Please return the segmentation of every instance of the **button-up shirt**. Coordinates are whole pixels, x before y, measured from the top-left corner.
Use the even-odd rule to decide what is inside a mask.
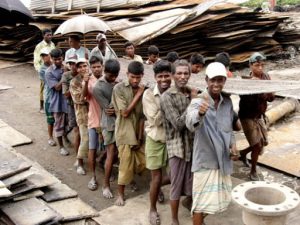
[[[138,145],[139,126],[141,119],[143,119],[142,103],[142,99],[140,99],[128,117],[126,118],[121,115],[121,111],[126,110],[132,101],[134,96],[132,88],[130,85],[128,79],[119,83],[114,87],[112,97],[112,101],[116,114],[115,130],[115,134],[116,142],[117,146],[122,145]]]
[[[49,103],[50,103],[49,110],[51,112],[63,112],[67,113],[67,102],[63,94],[62,95],[62,90],[56,90],[55,87],[60,81],[63,73],[63,69],[60,67],[56,67],[53,63],[47,70],[45,76],[45,80],[49,88],[51,89]]]
[[[93,94],[95,98],[100,106],[102,110],[101,118],[100,127],[105,129],[108,131],[114,131],[115,129],[115,119],[116,119],[115,115],[111,116],[107,115],[104,109],[108,109],[112,106],[111,102],[114,83],[110,83],[106,81],[105,76],[102,76],[96,83],[93,89]]]
[[[192,131],[195,131],[192,167],[192,172],[196,172],[202,169],[220,169],[223,175],[228,175],[232,173],[232,163],[230,157],[230,148],[235,142],[232,126],[234,114],[232,103],[230,97],[223,95],[220,96],[220,100],[216,109],[214,101],[205,90],[202,94],[192,100],[187,110],[186,123],[187,127]],[[205,92],[209,97],[209,108],[203,116],[199,116],[199,108],[204,100],[203,96]]]
[[[116,54],[112,48],[107,44],[105,50],[105,55],[103,55],[101,51],[97,45],[91,52],[90,57],[95,56],[102,59],[103,61],[103,65],[107,60],[112,59],[116,59],[118,58]]]
[[[163,126],[163,122],[160,104],[160,99],[161,95],[159,90],[157,84],[153,87],[155,88],[150,88],[145,91],[143,97],[143,111],[147,119],[145,122],[145,130],[148,136],[155,141],[166,143],[165,130]]]
[[[165,91],[161,98],[161,106],[164,125],[166,132],[166,144],[169,158],[176,157],[183,159],[186,161],[190,161],[191,157],[193,138],[193,133],[188,130],[185,124],[186,114],[186,110],[191,100],[190,94],[186,95],[181,92],[174,86]],[[191,89],[187,87],[187,92],[190,93]]]
[[[55,46],[53,42],[50,42],[49,44],[44,40],[42,41],[35,47],[34,54],[34,66],[36,70],[37,71],[39,72],[42,65],[43,65],[43,61],[40,55],[41,54],[41,50],[44,48],[48,48],[49,50],[50,51],[55,48]]]

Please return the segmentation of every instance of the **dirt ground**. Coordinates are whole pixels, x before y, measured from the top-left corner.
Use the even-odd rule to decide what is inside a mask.
[[[39,79],[31,64],[26,64],[3,69],[0,69],[0,83],[13,86],[13,89],[0,91],[0,118],[11,126],[32,139],[32,144],[16,147],[17,151],[23,154],[32,160],[40,163],[43,167],[79,193],[79,197],[92,206],[99,210],[105,209],[113,204],[115,200],[107,200],[102,197],[101,192],[101,185],[103,177],[103,170],[97,166],[97,178],[100,188],[94,192],[87,190],[87,184],[90,178],[90,172],[85,176],[81,176],[77,175],[73,165],[75,161],[75,153],[71,146],[66,146],[72,153],[68,156],[64,157],[58,154],[58,147],[50,147],[47,143],[47,128],[45,115],[39,113]],[[125,190],[128,197],[132,197],[148,191],[149,187],[149,174],[143,177],[137,177],[136,180],[139,186],[139,191],[133,193],[130,189]],[[281,180],[285,182],[296,182],[297,188],[299,180],[287,175],[268,169],[260,167],[266,174],[272,174],[276,181]],[[247,180],[246,172],[240,169],[242,163],[238,162],[235,165],[236,171],[234,175],[241,179]],[[288,63],[277,63],[277,68],[288,68],[300,66],[300,60],[296,62],[292,61]],[[112,184],[112,188],[116,194],[116,180]],[[274,63],[269,63],[267,67],[274,69]],[[240,73],[247,73],[247,69],[239,72]]]

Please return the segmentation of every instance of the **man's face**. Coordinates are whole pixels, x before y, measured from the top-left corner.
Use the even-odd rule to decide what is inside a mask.
[[[103,67],[101,63],[100,62],[96,62],[98,63],[91,64],[91,70],[93,74],[96,78],[98,78],[102,76],[102,71]]]
[[[190,72],[188,66],[177,66],[175,69],[175,74],[173,74],[173,77],[175,84],[176,87],[181,88],[185,87],[188,82],[188,81],[190,77]]]
[[[105,38],[104,40],[103,38],[100,40],[98,40],[98,45],[99,49],[105,49],[107,43]]]
[[[171,83],[171,73],[169,72],[163,72],[159,73],[155,75],[155,79],[159,88],[159,90],[163,92],[167,90],[170,87]]]
[[[63,57],[61,56],[59,57],[52,57],[51,59],[53,63],[56,67],[61,67],[63,62]]]
[[[226,78],[222,76],[217,76],[215,77],[210,79],[207,77],[206,76],[207,87],[208,85],[208,90],[211,96],[216,96],[220,95],[221,91],[222,91],[226,81]]]
[[[134,46],[132,45],[128,46],[125,48],[125,50],[126,55],[127,55],[131,57],[133,57],[135,53],[134,50],[135,52]]]
[[[80,45],[80,41],[79,43],[78,41],[73,39],[74,38],[69,37],[69,44],[70,48],[75,48],[79,46]]]
[[[159,56],[160,55],[156,55],[152,54],[150,55],[149,56],[149,62],[150,60],[153,64],[158,60]]]
[[[50,55],[43,55],[45,54],[41,55],[42,59],[45,64],[49,64],[51,62],[51,58]]]
[[[257,76],[261,76],[263,74],[264,66],[264,62],[262,61],[258,61],[252,64],[250,64],[250,68],[253,74]]]
[[[47,34],[46,32],[43,38],[44,38],[44,39],[47,43],[51,42],[52,38],[52,33],[51,32],[47,32]]]
[[[71,71],[73,74],[77,74],[77,70],[76,63],[74,62],[68,62],[69,67]]]
[[[115,82],[118,75],[106,72],[105,73],[105,79],[108,81],[106,82],[113,83]]]
[[[203,64],[191,64],[191,69],[192,73],[195,73],[196,74],[200,72],[203,68]]]
[[[131,73],[127,72],[128,80],[132,88],[136,89],[137,88],[138,88],[140,83],[143,76],[143,74],[136,75]]]
[[[84,62],[77,64],[77,73],[81,75],[83,75],[87,73],[88,73],[88,64]]]

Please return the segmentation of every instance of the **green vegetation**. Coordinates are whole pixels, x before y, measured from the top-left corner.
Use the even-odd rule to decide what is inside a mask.
[[[268,0],[251,0],[243,4],[244,6],[253,7],[259,7],[263,4],[262,3],[267,1],[268,3]],[[277,0],[277,5],[283,6],[284,5],[295,5],[300,4],[300,0]]]

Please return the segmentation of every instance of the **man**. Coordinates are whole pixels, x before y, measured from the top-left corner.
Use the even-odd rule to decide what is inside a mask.
[[[86,48],[81,46],[81,44],[80,37],[77,35],[70,35],[68,41],[69,39],[69,43],[70,49],[67,50],[65,54],[65,59],[69,58],[70,56],[76,54],[78,59],[81,58],[86,58],[84,59],[88,60],[90,56],[90,51]]]
[[[83,94],[83,79],[85,75],[89,73],[89,68],[87,60],[84,58],[79,58],[76,63],[77,72],[78,74],[71,80],[70,87],[70,91],[74,104],[75,113],[76,117],[76,121],[79,128],[80,140],[80,144],[78,150],[77,156],[77,160],[75,164],[77,167],[76,172],[80,175],[85,175],[86,172],[83,166],[83,159],[87,157],[88,153],[89,142],[88,135],[88,127],[87,129],[88,121],[88,106]]]
[[[194,53],[193,55],[192,53],[190,60],[191,68],[191,72],[195,74],[198,74],[203,68],[205,64],[205,60],[203,56],[202,55],[198,53]]]
[[[180,58],[179,57],[179,56],[177,52],[175,51],[171,51],[173,52],[169,52],[166,57],[166,60],[172,63],[173,63]]]
[[[232,172],[232,163],[230,159],[237,160],[237,151],[235,147],[235,140],[232,128],[234,113],[232,103],[230,97],[221,93],[227,78],[227,72],[225,67],[219,62],[215,62],[208,65],[206,69],[206,77],[207,89],[196,98],[192,100],[187,110],[186,123],[191,132],[195,132],[194,141],[192,169],[193,175],[193,204],[192,208],[193,220],[193,225],[202,225],[205,215],[210,214],[214,214],[226,210],[231,200],[231,189],[232,185],[230,175]]]
[[[55,120],[54,125],[54,129],[56,138],[57,138],[60,149],[60,154],[64,156],[68,155],[69,151],[64,148],[62,136],[63,137],[65,133],[65,116],[67,112],[67,103],[62,93],[62,85],[61,78],[64,71],[63,64],[63,58],[62,51],[58,48],[51,50],[50,54],[53,64],[47,69],[45,77],[46,82],[49,88],[51,89],[50,96],[49,112],[53,113],[54,119]]]
[[[167,154],[166,143],[165,130],[163,126],[163,121],[161,113],[160,102],[161,95],[170,87],[171,83],[172,64],[165,60],[161,60],[156,62],[153,67],[156,84],[154,88],[150,88],[145,91],[143,97],[143,110],[147,120],[145,123],[145,130],[147,134],[145,148],[146,162],[146,166],[151,172],[151,176],[152,178],[150,186],[150,208],[149,219],[151,225],[159,225],[161,221],[156,207],[156,203],[158,199],[159,194],[162,183],[162,170],[167,164]]]
[[[239,116],[245,136],[250,146],[244,150],[240,151],[241,159],[247,167],[248,165],[248,161],[246,155],[251,152],[251,170],[249,176],[251,180],[255,181],[259,180],[256,169],[256,166],[258,158],[263,152],[263,147],[268,144],[267,135],[267,130],[265,120],[265,114],[267,107],[267,102],[273,101],[275,97],[273,93],[264,93],[266,94],[244,95],[240,96],[239,111]],[[264,73],[264,62],[266,58],[260,53],[257,52],[250,56],[249,63],[251,72],[250,73],[250,79],[263,80],[270,80],[270,77]]]
[[[76,65],[77,59],[77,55],[75,54],[73,55],[69,55],[69,58],[66,59],[66,63],[68,66],[70,70],[64,73],[61,80],[62,84],[62,92],[65,97],[67,101],[68,106],[68,114],[67,112],[68,118],[68,132],[66,133],[73,131],[73,139],[74,141],[73,146],[77,155],[80,143],[80,139],[79,128],[76,121],[75,111],[74,107],[74,103],[71,96],[70,89],[70,83],[73,78],[78,74],[77,71]]]
[[[114,197],[113,196],[110,186],[110,178],[112,171],[113,163],[115,154],[117,150],[114,131],[115,131],[115,121],[116,117],[115,114],[115,110],[111,103],[113,90],[120,70],[120,63],[115,59],[110,59],[105,62],[104,71],[104,76],[99,79],[96,83],[93,90],[93,94],[101,108],[102,109],[100,126],[102,130],[102,134],[104,142],[106,148],[107,156],[105,163],[105,174],[103,184],[102,193],[104,197],[109,199]]]
[[[91,52],[91,56],[89,57],[95,56],[102,59],[103,63],[104,63],[109,59],[116,59],[118,58],[116,54],[109,44],[107,43],[107,39],[105,35],[106,34],[100,33],[96,36],[96,40],[98,44]]]
[[[116,115],[115,132],[116,144],[118,148],[120,165],[119,163],[118,188],[118,197],[115,204],[122,207],[125,203],[125,199],[124,195],[125,185],[128,185],[133,179],[135,173],[139,174],[143,172],[145,167],[145,157],[144,152],[140,149],[143,142],[143,125],[144,121],[142,109],[142,96],[145,89],[140,83],[144,73],[144,68],[142,63],[137,61],[133,61],[128,65],[127,76],[128,79],[116,85],[113,90],[112,101]]]
[[[49,52],[56,47],[52,41],[52,31],[49,29],[45,29],[43,30],[42,31],[43,41],[42,41],[35,47],[34,54],[34,66],[37,72],[39,72],[42,65],[43,65],[43,61],[41,57],[41,50],[45,48],[47,48]],[[44,99],[43,95],[44,87],[44,83],[40,78],[40,113],[44,113]]]
[[[190,66],[186,60],[177,60],[174,64],[172,75],[175,85],[164,92],[161,98],[161,105],[162,115],[166,132],[166,143],[169,161],[171,186],[170,191],[170,203],[172,215],[172,225],[179,225],[178,214],[179,203],[181,195],[189,196],[186,198],[187,205],[191,204],[192,188],[191,160],[193,135],[187,128],[185,124],[186,114],[186,110],[190,102],[192,97],[196,96],[197,92],[188,87],[187,84],[191,74]]]
[[[228,78],[232,78],[233,77],[233,73],[229,70],[229,68],[231,64],[230,55],[226,52],[222,52],[217,54],[216,55],[215,62],[219,62],[223,64],[226,68],[227,72],[227,76]]]
[[[93,95],[93,89],[95,85],[98,80],[102,75],[103,67],[103,63],[102,59],[95,56],[92,56],[89,61],[90,66],[92,73],[91,77],[88,73],[84,74],[83,81],[84,81],[83,88],[83,95],[88,103],[89,108],[88,109],[88,125],[89,143],[88,162],[90,169],[92,172],[92,177],[88,184],[88,188],[93,191],[98,188],[98,184],[96,180],[95,166],[96,156],[96,152],[99,147],[100,141],[99,143],[100,134],[101,136],[100,126],[101,110],[100,106]]]
[[[50,98],[51,89],[50,89],[45,81],[45,75],[46,71],[49,67],[51,64],[51,60],[50,53],[49,49],[45,48],[44,47],[41,51],[41,56],[44,63],[43,64],[40,69],[39,74],[40,78],[44,83],[44,92],[43,94],[44,98],[44,102],[45,106],[44,106],[46,114],[47,121],[48,127],[48,144],[51,146],[56,146],[56,143],[53,138],[53,132],[54,118],[52,114],[52,113],[49,112]]]
[[[148,47],[148,58],[145,63],[145,64],[152,65],[156,63],[156,62],[160,60],[159,55],[159,50],[157,46],[153,45],[152,45]]]
[[[125,56],[122,57],[128,60],[132,60],[137,61],[143,63],[143,60],[141,56],[140,55],[136,55],[135,52],[135,48],[132,42],[127,42],[124,44],[125,52]]]

